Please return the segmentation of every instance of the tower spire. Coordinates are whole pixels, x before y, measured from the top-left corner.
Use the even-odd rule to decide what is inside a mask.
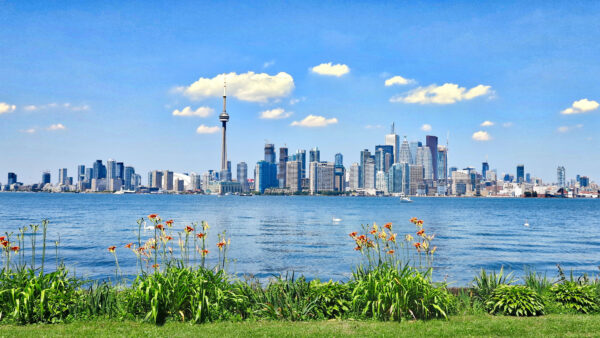
[[[391,128],[391,134],[394,134],[395,132],[395,124],[393,121]]]
[[[226,111],[226,79],[224,76],[224,81],[223,104],[223,112],[219,115],[219,119],[222,124],[222,143],[221,166],[221,171],[222,175],[224,174],[228,176],[226,180],[229,179],[229,174],[228,170],[227,161],[226,133],[226,125],[229,119],[229,116]]]

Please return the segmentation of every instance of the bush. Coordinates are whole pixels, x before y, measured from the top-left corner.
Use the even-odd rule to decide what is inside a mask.
[[[535,316],[544,314],[544,305],[541,296],[527,286],[505,285],[499,285],[492,293],[486,304],[490,313],[493,314],[500,314],[516,316]]]
[[[386,264],[369,271],[355,273],[354,281],[355,285],[352,294],[352,305],[355,311],[362,316],[384,320],[421,319],[444,318],[455,309],[455,299],[446,289],[444,285],[437,286],[432,283],[429,273],[424,274],[406,265],[402,270]]]
[[[592,285],[579,285],[574,282],[563,282],[565,283],[555,285],[550,289],[554,300],[559,303],[564,307],[582,313],[588,313],[596,311],[599,307],[598,302],[598,298],[596,291]]]
[[[496,288],[502,285],[509,285],[515,282],[512,272],[505,274],[502,266],[500,270],[497,274],[494,270],[490,273],[486,272],[487,271],[481,268],[480,274],[474,278],[473,287],[474,297],[480,301],[486,303]]]

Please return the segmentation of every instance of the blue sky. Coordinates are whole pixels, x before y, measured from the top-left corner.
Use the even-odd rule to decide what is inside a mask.
[[[450,133],[449,166],[479,166],[487,155],[491,167],[514,174],[516,164],[525,163],[526,171],[547,181],[555,181],[557,165],[565,165],[568,178],[580,173],[598,179],[600,160],[596,155],[599,143],[600,60],[600,2],[511,2],[476,4],[468,2],[275,2],[224,2],[214,3],[178,2],[89,2],[81,3],[0,1],[0,154],[0,182],[6,182],[7,171],[15,171],[25,183],[41,181],[42,170],[51,170],[55,182],[58,168],[66,167],[72,175],[77,165],[110,158],[126,162],[144,175],[152,169],[169,169],[180,172],[200,172],[220,166],[220,133],[197,133],[213,131],[221,106],[219,74],[230,74],[228,155],[233,164],[243,160],[251,165],[262,158],[265,139],[279,147],[285,144],[292,150],[320,147],[322,159],[331,160],[336,152],[343,153],[346,166],[359,159],[359,150],[381,144],[393,121],[399,135],[423,142],[426,134],[438,135],[442,144]],[[406,80],[386,87],[385,81],[395,76]],[[187,108],[197,116],[173,115]],[[260,118],[263,111],[266,115],[280,119]],[[492,126],[481,126],[484,121],[494,122]]]

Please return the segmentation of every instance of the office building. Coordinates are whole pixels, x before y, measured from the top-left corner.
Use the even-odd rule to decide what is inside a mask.
[[[517,164],[516,173],[517,183],[524,183],[525,181],[525,175],[524,166],[523,164],[519,164],[518,166]]]
[[[360,165],[357,163],[353,163],[350,167],[350,168],[348,172],[348,189],[351,191],[355,191],[360,188],[359,180],[360,176]]]
[[[61,185],[67,185],[67,168],[60,168],[58,174],[58,184]]]
[[[482,177],[487,180],[487,173],[489,170],[489,165],[487,161],[482,163]]]
[[[418,148],[422,146],[422,143],[419,141],[413,141],[415,142],[410,142],[410,152],[411,160],[409,164],[416,164],[417,158],[417,152]]]
[[[152,172],[151,179],[151,183],[150,187],[153,188],[159,189],[163,189],[163,172],[161,171],[156,170]]]
[[[17,175],[15,173],[11,172],[9,172],[8,175],[8,181],[7,183],[9,186],[13,184],[17,183]]]
[[[306,178],[306,151],[301,149],[299,151],[298,149],[296,156],[296,160],[300,161],[301,163],[301,177],[302,179]]]
[[[320,162],[320,151],[317,146],[316,148],[311,149],[309,155],[309,162]]]
[[[372,158],[370,151],[368,149],[364,149],[360,154],[360,161],[359,182],[359,187],[364,189],[365,185],[365,178],[364,180],[365,172],[365,167],[367,160]],[[374,171],[373,173],[373,181],[374,179]],[[373,159],[373,163],[374,165],[374,161]]]
[[[409,163],[395,163],[388,172],[388,193],[398,193],[407,195],[410,194],[409,185],[410,185],[409,174]]]
[[[343,167],[343,155],[340,153],[336,153],[335,156],[334,165],[337,167]]]
[[[439,181],[446,181],[448,177],[448,156],[447,158],[448,151],[447,147],[443,146],[438,146],[437,159],[438,157],[437,163],[438,169],[437,167],[438,176],[437,176]]]
[[[399,151],[399,159],[394,161],[396,162],[394,163],[401,163],[410,164],[412,163],[412,159],[410,146],[407,140],[406,136],[405,136]]]
[[[385,171],[381,170],[376,172],[375,187],[376,191],[382,191],[383,193],[387,193],[388,191],[387,183],[388,175]]]
[[[241,162],[237,164],[237,174],[236,178],[237,180],[241,185],[242,192],[247,192],[249,191],[248,180],[248,167],[246,163],[245,162]]]
[[[416,195],[419,187],[423,182],[424,174],[424,169],[423,165],[415,164],[413,165],[409,165],[409,191],[408,195]]]
[[[163,177],[162,175],[163,180],[162,185],[162,189],[168,191],[173,191],[174,188],[173,183],[174,185],[173,172],[168,170],[164,170],[163,173]]]
[[[286,166],[288,159],[288,148],[286,147],[280,147],[279,150],[279,162],[277,176],[280,188],[285,188],[286,186],[286,172],[287,166]]]
[[[85,165],[78,165],[77,170],[77,181],[80,182],[85,181]]]
[[[48,171],[44,171],[42,175],[42,181],[41,183],[42,187],[46,185],[51,183],[51,173]]]
[[[135,171],[133,167],[129,166],[126,166],[124,170],[124,176],[123,180],[124,184],[124,189],[127,190],[133,190],[135,185]]]
[[[271,163],[267,161],[258,161],[255,170],[255,191],[262,193],[267,189],[272,188],[278,187],[277,172],[277,166],[275,163]]]
[[[395,132],[395,127],[394,123],[392,123],[391,132],[385,136],[385,144],[391,146],[392,146],[392,157],[393,163],[398,162],[400,157],[399,156],[399,137]]]
[[[416,164],[422,166],[424,170],[423,179],[429,181],[434,180],[433,169],[432,154],[429,147],[425,146],[420,146],[422,147],[417,148],[417,155]]]
[[[427,135],[426,138],[426,145],[429,149],[431,154],[432,168],[433,179],[436,180],[438,179],[438,166],[437,162],[438,156],[437,152],[438,150],[438,138],[437,136]]]
[[[375,161],[376,171],[382,171],[387,172],[392,164],[394,163],[393,154],[393,150],[394,152],[393,146],[389,145],[376,145],[375,148]]]
[[[345,173],[346,171],[343,165],[339,166],[334,164],[334,191],[341,192],[345,191]]]
[[[286,188],[289,188],[292,193],[294,193],[302,190],[301,166],[301,162],[298,160],[293,161],[288,161],[286,164]]]
[[[320,162],[314,161],[309,163],[310,173],[310,193],[313,194],[325,191],[334,191],[334,163],[330,162]]]
[[[564,166],[558,166],[557,171],[557,176],[558,186],[562,188],[566,187],[566,171]]]
[[[363,167],[363,177],[364,179],[363,184],[363,188],[368,189],[375,189],[375,181],[376,177],[375,164],[374,158],[370,157],[368,158],[367,158],[365,163]]]
[[[264,151],[264,161],[266,161],[268,163],[275,164],[276,162],[276,157],[274,144],[265,144]]]

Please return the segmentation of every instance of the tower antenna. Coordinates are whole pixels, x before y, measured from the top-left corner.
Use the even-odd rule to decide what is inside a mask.
[[[391,134],[394,134],[395,132],[395,124],[393,121],[391,128]]]

